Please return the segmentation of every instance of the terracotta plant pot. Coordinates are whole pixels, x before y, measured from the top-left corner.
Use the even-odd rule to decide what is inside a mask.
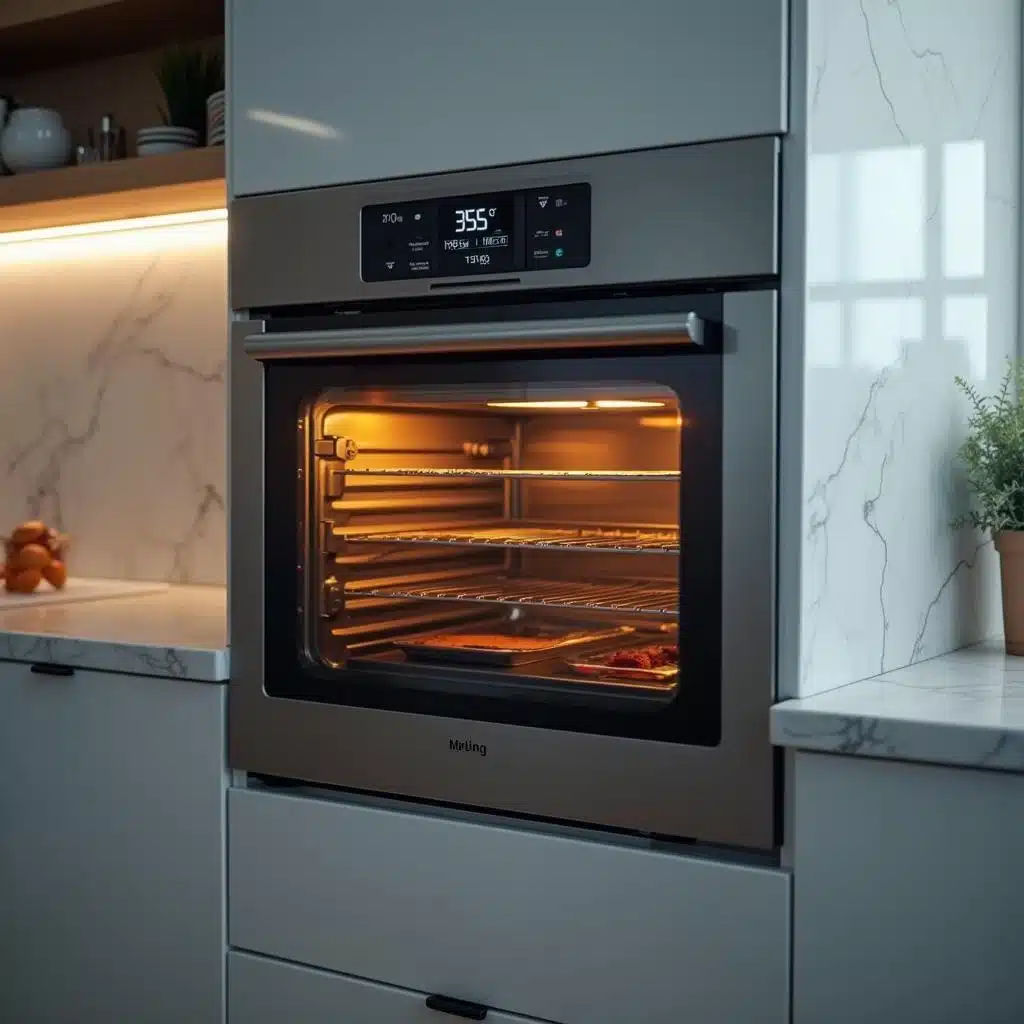
[[[1007,654],[1024,657],[1024,531],[999,531],[994,538],[995,547],[1000,556],[1002,603],[1004,626],[1005,647]]]

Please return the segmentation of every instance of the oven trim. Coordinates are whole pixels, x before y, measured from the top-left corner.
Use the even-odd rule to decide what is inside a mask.
[[[755,280],[778,274],[779,139],[771,135],[733,140],[389,180],[233,198],[230,203],[229,264],[231,297],[235,309],[261,309],[319,303],[340,304],[390,299],[487,293],[506,295],[538,289],[597,288],[691,280]],[[360,256],[363,206],[510,190],[546,189],[572,183],[588,183],[591,188],[590,262],[584,267],[513,271],[451,278],[430,276],[382,281],[363,281]]]
[[[691,353],[679,360],[671,349],[631,357],[604,351],[573,359],[536,345],[492,360],[419,360],[392,366],[379,360],[337,360],[314,364],[271,363],[267,372],[265,489],[273,497],[265,510],[265,616],[283,628],[265,636],[265,688],[270,695],[411,713],[677,743],[717,744],[720,730],[720,614],[722,357],[716,328],[714,354]],[[687,542],[676,559],[675,584],[687,633],[680,660],[681,678],[702,678],[703,685],[675,692],[664,703],[624,708],[608,690],[594,692],[581,680],[578,686],[560,684],[547,701],[526,693],[511,676],[497,685],[479,678],[484,669],[439,668],[431,685],[406,667],[396,672],[368,661],[339,672],[316,655],[314,616],[300,611],[296,634],[282,627],[302,608],[320,607],[325,563],[309,556],[316,547],[322,511],[309,516],[310,438],[290,437],[295,409],[306,419],[313,393],[353,386],[375,388],[383,372],[388,386],[418,386],[438,377],[480,387],[507,381],[569,382],[585,388],[588,381],[652,382],[671,389],[694,422],[685,440],[677,433],[673,443],[687,450],[685,480],[675,489],[673,517],[686,532]],[[306,497],[294,503],[279,498],[291,488],[298,457],[305,467]],[[707,315],[721,322],[721,298],[704,302]],[[467,604],[436,606],[439,623],[445,609],[467,611]],[[431,668],[422,665],[417,671],[428,677]]]
[[[777,846],[775,756],[769,739],[768,714],[774,695],[776,462],[776,293],[765,291],[726,294],[723,307],[722,734],[718,747],[701,747],[317,703],[267,696],[264,687],[263,457],[264,387],[262,366],[245,352],[245,339],[261,332],[260,323],[238,322],[232,328],[230,371],[231,530],[229,571],[231,664],[229,752],[232,768],[354,789],[661,835],[763,849]]]

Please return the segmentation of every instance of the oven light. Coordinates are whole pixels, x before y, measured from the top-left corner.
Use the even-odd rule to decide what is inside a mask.
[[[486,403],[488,407],[518,409],[584,409],[588,407],[588,402],[581,400],[541,400],[527,401],[490,401]]]
[[[488,401],[486,406],[496,408],[521,409],[548,409],[571,410],[597,409],[602,410],[625,410],[663,408],[666,403],[652,400],[609,400],[592,401],[576,400],[533,400],[511,401]]]
[[[598,400],[592,403],[594,408],[607,410],[611,409],[620,410],[659,408],[665,407],[665,402],[648,400]]]

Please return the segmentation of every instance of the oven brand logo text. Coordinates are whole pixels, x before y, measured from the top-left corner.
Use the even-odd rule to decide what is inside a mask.
[[[449,749],[453,751],[479,754],[482,758],[487,756],[487,749],[486,745],[468,741],[449,739]]]

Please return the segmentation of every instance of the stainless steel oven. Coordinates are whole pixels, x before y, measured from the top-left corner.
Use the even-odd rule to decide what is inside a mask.
[[[776,844],[776,771],[767,728],[774,687],[777,206],[777,142],[765,138],[238,199],[231,206],[231,284],[236,316],[231,345],[231,630],[230,753],[233,768],[285,779],[576,823],[761,848]]]

